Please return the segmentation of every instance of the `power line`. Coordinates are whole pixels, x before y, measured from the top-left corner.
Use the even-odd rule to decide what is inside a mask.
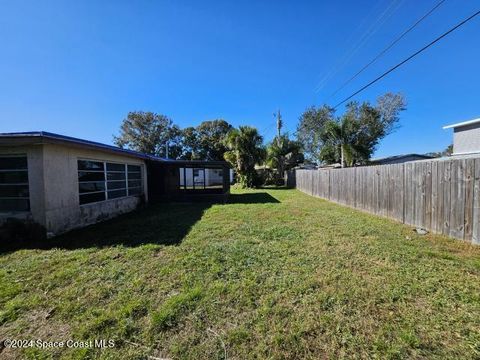
[[[315,89],[315,92],[319,92],[326,85],[351,59],[370,39],[383,25],[388,19],[396,13],[401,6],[405,0],[393,0],[388,6],[376,19],[367,29],[360,37],[359,39],[342,57],[319,82]]]
[[[430,47],[466,23],[474,18],[480,14],[480,10],[475,13],[464,20],[428,44],[404,60],[388,70],[378,77],[364,86],[354,93],[336,105],[335,105],[334,109],[341,105],[355,96],[381,79],[401,66],[410,60]]]
[[[260,133],[261,135],[262,133],[265,138],[276,125],[277,124],[275,120],[274,122],[264,128]]]
[[[392,42],[382,51],[363,67],[355,74],[336,90],[330,97],[330,98],[334,96],[359,75],[374,63],[387,52],[395,45],[404,37],[415,28],[424,20],[429,16],[439,7],[447,0],[441,0],[431,9],[411,26],[406,30]]]

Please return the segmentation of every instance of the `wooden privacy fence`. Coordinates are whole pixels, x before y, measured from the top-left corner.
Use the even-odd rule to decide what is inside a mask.
[[[340,169],[296,170],[295,177],[296,187],[305,193],[397,220],[412,226],[425,228],[433,232],[469,241],[480,245],[480,158],[445,158],[441,159],[411,162],[400,164],[360,167]]]

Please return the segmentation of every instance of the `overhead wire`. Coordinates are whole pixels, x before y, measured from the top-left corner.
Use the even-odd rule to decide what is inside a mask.
[[[384,49],[380,52],[369,62],[365,65],[351,77],[346,81],[335,91],[330,95],[330,98],[334,97],[337,93],[344,89],[348,84],[356,78],[386,53],[393,47],[402,39],[409,33],[413,30],[422,22],[437,10],[446,0],[441,0],[432,8],[407,29],[404,31],[397,37]]]
[[[351,95],[346,98],[333,107],[336,109],[341,105],[369,87],[400,67],[415,57],[435,44],[439,41],[447,36],[465,24],[473,19],[480,14],[480,10],[479,10],[462,21],[438,37],[399,63],[389,69],[379,76],[362,87]]]
[[[387,21],[396,13],[401,6],[405,0],[394,0],[387,7],[376,19],[370,26],[362,35],[352,48],[345,53],[342,57],[321,80],[315,89],[317,93],[324,88],[327,83],[335,76],[340,72],[340,71],[353,57],[375,34],[383,25]]]

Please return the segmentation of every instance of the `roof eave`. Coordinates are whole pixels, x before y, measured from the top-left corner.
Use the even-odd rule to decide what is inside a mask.
[[[476,119],[470,120],[462,122],[449,125],[444,126],[443,129],[447,129],[460,127],[468,125],[480,123],[480,118],[478,118]]]
[[[8,133],[0,134],[0,146],[5,146],[12,145],[19,146],[34,145],[53,144],[64,145],[74,147],[85,148],[114,154],[147,160],[151,158],[151,156],[146,154],[140,153],[130,150],[118,148],[113,146],[65,136],[55,134],[46,132],[28,132],[24,133]],[[157,158],[156,161],[161,161],[161,158]]]

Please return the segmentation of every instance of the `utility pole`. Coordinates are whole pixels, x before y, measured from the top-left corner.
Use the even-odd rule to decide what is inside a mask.
[[[280,146],[281,127],[282,129],[283,124],[281,115],[280,110],[281,109],[278,109],[277,116],[277,141]]]

